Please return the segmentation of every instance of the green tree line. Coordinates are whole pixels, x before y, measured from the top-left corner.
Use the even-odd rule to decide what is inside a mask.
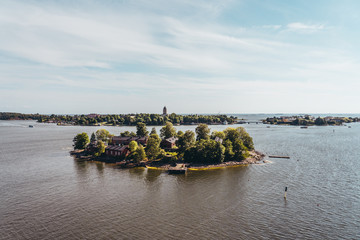
[[[316,119],[312,118],[309,116],[304,117],[300,116],[296,116],[294,120],[290,121],[284,121],[281,117],[277,117],[267,118],[262,122],[264,123],[271,124],[275,124],[282,125],[280,124],[293,125],[297,125],[308,126],[315,125],[319,126],[332,125],[341,125],[344,123],[359,122],[360,118],[354,117],[356,118],[348,117],[337,117],[329,118],[317,117]]]
[[[68,115],[48,115],[50,116],[41,115],[36,119],[40,122],[55,122],[71,124],[76,125],[97,125],[101,124],[119,126],[123,125],[134,126],[139,122],[143,123],[147,125],[163,125],[167,122],[170,122],[174,124],[186,124],[184,125],[204,123],[209,124],[220,124],[226,121],[231,124],[237,121],[236,117],[224,115],[178,115],[174,113],[165,116],[158,114],[148,114],[142,113],[140,114],[121,114],[99,115],[97,116],[79,115],[72,116]]]

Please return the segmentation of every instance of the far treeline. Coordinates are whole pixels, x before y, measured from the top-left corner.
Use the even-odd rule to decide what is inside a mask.
[[[207,124],[199,124],[194,131],[188,130],[184,132],[176,130],[171,122],[167,122],[164,127],[160,130],[160,137],[154,127],[149,133],[144,123],[137,123],[137,132],[126,132],[120,133],[120,136],[127,136],[148,137],[148,142],[144,145],[139,144],[135,141],[131,141],[126,147],[131,153],[125,156],[106,156],[116,161],[126,161],[129,163],[139,164],[141,162],[158,162],[159,164],[174,163],[179,161],[188,163],[201,164],[217,164],[228,161],[241,161],[249,157],[249,151],[254,150],[253,140],[243,127],[233,128],[228,128],[223,131],[215,131],[211,132]],[[113,135],[104,129],[99,129],[89,137],[86,133],[80,133],[75,136],[73,140],[74,144],[74,149],[84,149],[86,154],[90,154],[97,158],[105,154],[106,145],[110,146]],[[168,149],[162,145],[163,139],[176,138],[176,144],[172,149]]]
[[[303,116],[281,117],[277,117],[267,118],[262,122],[266,124],[291,125],[297,125],[308,126],[315,125],[319,126],[334,125],[341,125],[345,123],[358,122],[360,121],[360,118],[356,117],[355,118],[349,117],[318,117],[316,118],[312,116],[306,115],[308,116]]]
[[[60,125],[65,124],[87,126],[97,126],[101,125],[120,126],[126,125],[129,126],[134,126],[140,122],[144,123],[147,125],[163,125],[167,122],[170,122],[174,124],[182,124],[186,125],[203,123],[210,124],[221,124],[226,123],[231,124],[236,122],[237,118],[232,116],[228,117],[227,115],[199,115],[195,114],[191,115],[178,115],[174,113],[168,115],[152,114],[147,114],[143,113],[137,114],[114,114],[102,115],[98,114],[78,115],[56,115],[24,114],[18,113],[0,112],[0,120],[36,120],[43,123],[56,123]]]
[[[38,120],[41,118],[47,117],[45,116],[47,115],[41,115],[37,113],[38,114],[25,114],[21,113],[7,112],[0,112],[0,120]]]

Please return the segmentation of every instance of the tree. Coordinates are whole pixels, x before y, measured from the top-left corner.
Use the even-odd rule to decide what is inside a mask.
[[[108,131],[104,129],[100,129],[98,130],[97,130],[95,134],[98,141],[99,140],[100,140],[104,142],[109,142],[109,140],[114,136],[108,132],[110,131]]]
[[[100,141],[97,141],[93,154],[96,158],[97,157],[104,153],[105,151],[106,146],[105,145],[103,141],[99,140]]]
[[[144,149],[142,145],[139,145],[139,146],[136,151],[136,155],[135,155],[134,159],[137,163],[141,163],[140,162],[145,160],[146,158],[146,154]]]
[[[177,137],[179,138],[180,137],[184,134],[180,129],[177,133]]]
[[[153,127],[150,133],[150,135],[155,134],[157,134],[155,127]]]
[[[254,150],[254,146],[252,137],[246,132],[245,128],[241,127],[238,127],[236,130],[238,131],[240,136],[240,141],[241,139],[243,143],[248,150]]]
[[[140,163],[140,161],[142,161],[146,159],[146,154],[144,149],[142,145],[138,145],[136,141],[131,141],[129,144],[130,153],[127,157],[127,159],[131,159],[132,161],[136,163]]]
[[[252,150],[254,149],[253,140],[243,127],[239,127],[235,129],[233,128],[228,128],[224,130],[225,136],[225,140],[224,145],[226,149],[226,160],[230,160],[232,157],[232,160],[242,160],[249,156],[248,150]]]
[[[151,134],[149,138],[147,143],[146,150],[146,155],[147,155],[149,159],[156,159],[160,153],[160,144],[161,140],[159,136],[156,134]]]
[[[291,122],[291,125],[300,125],[300,123],[299,118],[296,118],[295,120]]]
[[[223,140],[225,139],[225,133],[222,131],[213,131],[211,135],[211,139],[215,140],[216,138],[217,137]]]
[[[220,142],[216,142],[216,145],[214,150],[215,150],[213,154],[214,161],[217,163],[222,163],[224,161],[225,157],[225,148]]]
[[[179,136],[178,141],[177,140],[176,144],[178,147],[180,152],[184,152],[188,149],[195,145],[195,133],[193,131],[189,130],[186,130],[184,134]]]
[[[160,136],[165,139],[169,138],[177,136],[176,135],[176,129],[174,128],[172,123],[170,122],[166,122],[165,126],[161,128],[160,132]]]
[[[150,132],[147,131],[146,124],[142,122],[138,122],[136,127],[137,129],[136,134],[138,135],[136,136],[143,137],[148,136],[148,133]]]
[[[208,140],[210,138],[209,133],[210,135],[210,130],[207,124],[205,124],[201,123],[201,125],[200,123],[196,129],[195,128],[196,133],[197,137],[196,135],[196,140],[198,141],[202,139],[204,140]]]
[[[129,144],[129,148],[131,153],[135,152],[138,148],[138,143],[135,141],[131,141]]]
[[[192,163],[196,163],[215,164],[223,162],[224,160],[225,147],[220,143],[215,141],[216,140],[207,140],[201,139],[203,140],[198,141],[195,146],[190,148],[185,151],[184,157],[186,161]]]
[[[228,139],[224,141],[223,144],[225,148],[225,154],[224,152],[225,157],[224,159],[225,161],[229,161],[233,160],[234,156],[233,147],[232,142]]]
[[[315,119],[315,125],[326,125],[326,120],[323,118],[319,117]]]
[[[243,160],[247,158],[249,156],[248,151],[246,147],[241,140],[237,139],[233,144],[234,159],[232,160]]]
[[[125,132],[121,132],[120,135],[122,137],[130,137],[130,132],[128,131],[123,131]]]
[[[224,138],[230,140],[233,144],[235,141],[235,140],[240,138],[240,132],[233,128],[230,127],[224,130],[224,132],[226,137]]]
[[[90,142],[95,142],[96,141],[96,137],[94,133],[94,131],[91,135]]]
[[[83,132],[84,133],[80,133],[75,136],[73,140],[74,144],[74,149],[85,149],[88,143],[90,142],[89,137],[87,133]]]

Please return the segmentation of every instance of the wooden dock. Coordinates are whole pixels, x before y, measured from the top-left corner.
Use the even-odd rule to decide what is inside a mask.
[[[279,158],[290,159],[290,157],[288,156],[278,156],[270,155],[269,158]]]
[[[185,164],[178,164],[174,167],[170,167],[168,170],[168,173],[171,174],[185,174],[187,171],[187,166],[186,168]]]

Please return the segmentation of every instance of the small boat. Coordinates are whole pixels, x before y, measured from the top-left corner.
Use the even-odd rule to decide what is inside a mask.
[[[303,129],[307,129],[308,127],[306,126],[302,126],[299,128]]]
[[[348,128],[351,128],[351,126],[348,126]]]
[[[33,128],[34,126],[33,125],[29,125],[29,128]]]

